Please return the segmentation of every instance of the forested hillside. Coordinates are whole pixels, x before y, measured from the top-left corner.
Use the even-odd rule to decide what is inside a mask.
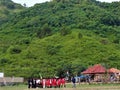
[[[17,4],[13,2],[10,0],[0,0],[0,24],[5,23],[3,22],[7,21],[8,17],[9,18],[8,16],[13,14],[17,12],[19,12],[25,8],[19,4]]]
[[[102,3],[95,0],[53,0],[53,1],[40,4],[36,4],[34,7],[27,8],[20,6],[18,13],[16,10],[12,10],[11,14],[5,14],[0,12],[0,18],[2,14],[3,16],[4,22],[0,23],[0,46],[1,44],[0,51],[0,72],[4,71],[6,76],[22,76],[26,78],[29,77],[39,77],[39,73],[40,74],[45,77],[57,75],[59,76],[64,75],[67,70],[72,74],[80,74],[81,71],[90,66],[99,63],[103,65],[107,68],[114,67],[120,69],[120,2],[106,3]],[[11,7],[7,7],[6,10],[11,11]],[[6,7],[4,4],[2,7]],[[0,6],[0,10],[1,8],[1,4]]]

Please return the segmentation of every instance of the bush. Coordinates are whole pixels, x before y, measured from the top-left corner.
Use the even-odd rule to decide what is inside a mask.
[[[117,39],[113,40],[113,43],[118,44],[120,43],[120,39]]]
[[[47,46],[47,50],[46,50],[49,55],[53,55],[58,54],[56,53],[60,51],[58,50],[62,47],[59,45],[57,46],[49,45]]]
[[[79,31],[78,36],[79,39],[83,37],[82,32],[81,34]]]
[[[50,27],[46,24],[45,24],[42,29],[37,32],[37,37],[42,38],[46,36],[48,36],[52,34],[52,31]]]
[[[9,62],[9,60],[5,58],[2,58],[0,61],[0,65],[4,65],[4,64]]]
[[[10,49],[10,53],[13,54],[17,54],[21,53],[22,50],[18,47],[17,46],[15,47],[11,47]]]
[[[63,26],[61,30],[60,29],[60,33],[63,37],[64,36],[71,33],[71,31],[65,27]]]

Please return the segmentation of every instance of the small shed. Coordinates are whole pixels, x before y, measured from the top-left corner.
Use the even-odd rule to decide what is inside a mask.
[[[91,67],[90,67],[81,73],[84,74],[89,74],[91,76],[91,80],[99,82],[103,82],[105,78],[104,77],[107,71],[105,67],[104,68],[101,64],[97,64],[95,65]]]

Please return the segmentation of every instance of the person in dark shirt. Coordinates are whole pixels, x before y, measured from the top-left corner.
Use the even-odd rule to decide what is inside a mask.
[[[33,79],[33,88],[36,88],[37,83],[36,85],[36,79]]]
[[[32,82],[30,78],[28,80],[28,88],[31,88],[32,86]]]
[[[76,80],[74,76],[72,78],[73,88],[76,88]]]

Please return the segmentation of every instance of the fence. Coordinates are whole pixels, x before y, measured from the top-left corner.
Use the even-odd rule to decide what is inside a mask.
[[[20,77],[2,77],[4,78],[0,78],[0,86],[7,85],[13,85],[19,83],[23,83],[24,82],[24,78]]]

